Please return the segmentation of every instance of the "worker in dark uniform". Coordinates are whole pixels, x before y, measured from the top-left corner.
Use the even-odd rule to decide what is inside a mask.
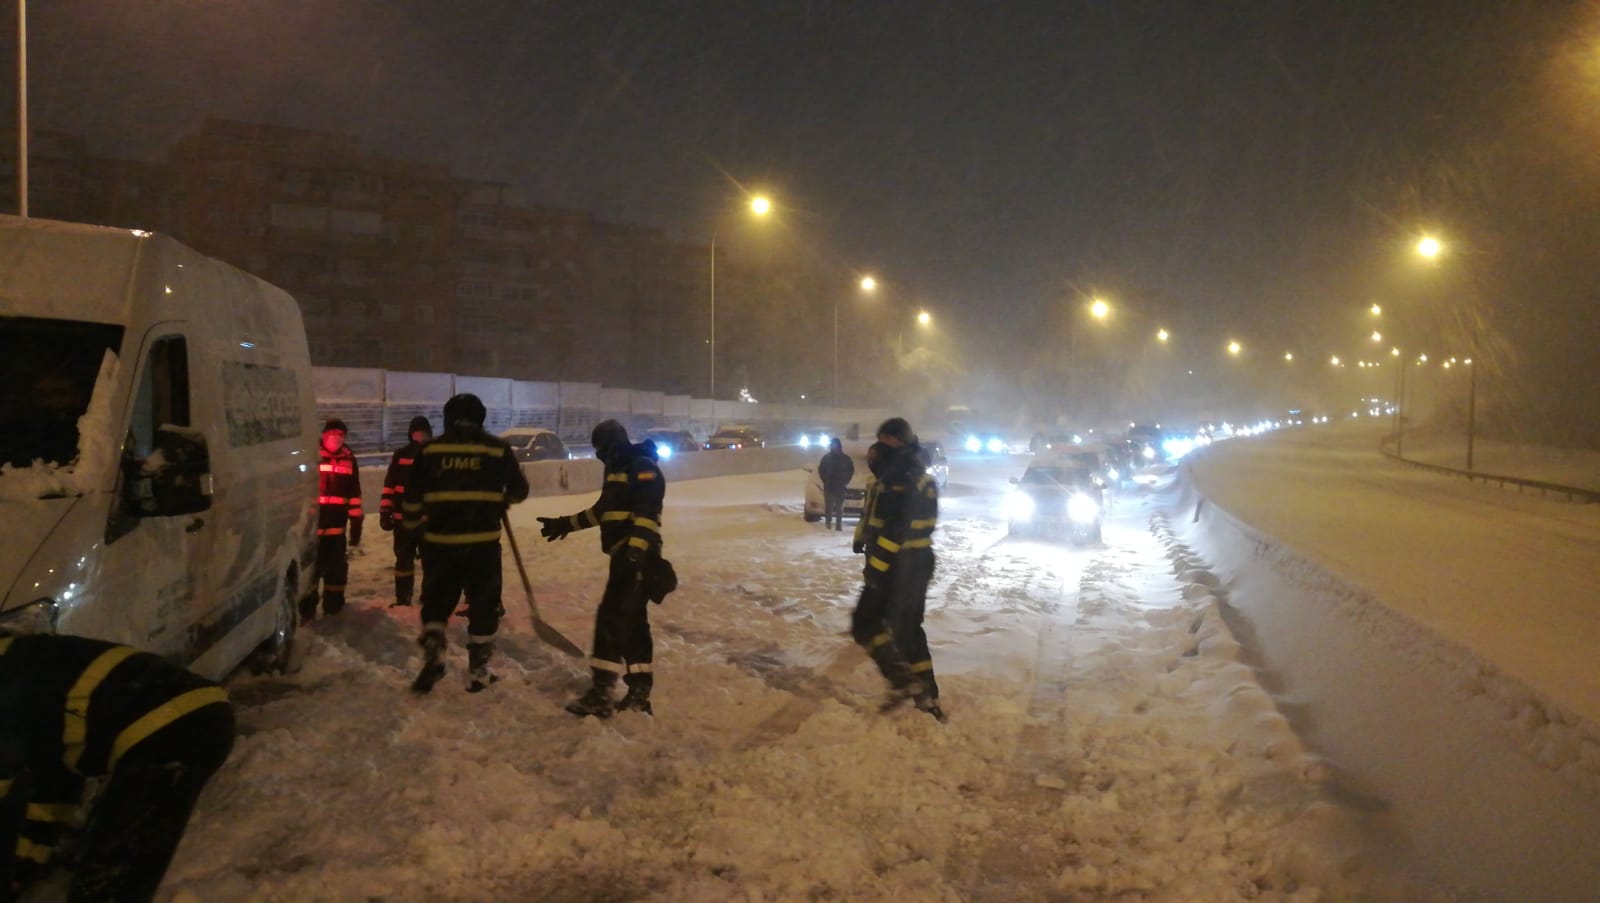
[[[817,473],[823,489],[824,501],[824,524],[842,532],[843,507],[846,491],[855,471],[854,463],[848,455],[843,452],[841,442],[837,437],[830,441],[829,450],[818,463]]]
[[[424,444],[431,440],[433,435],[431,424],[424,415],[411,418],[408,433],[410,442],[394,452],[385,476],[380,503],[380,528],[393,533],[395,599],[390,607],[406,607],[412,604],[415,582],[415,571],[418,555],[418,532],[405,527],[400,516],[407,480]]]
[[[665,563],[661,556],[661,522],[665,485],[653,443],[630,444],[626,430],[617,420],[605,420],[593,429],[591,439],[597,457],[604,463],[604,483],[597,503],[582,512],[564,517],[540,517],[541,533],[548,542],[563,538],[573,531],[599,526],[601,547],[610,558],[609,575],[597,613],[591,661],[592,687],[566,707],[573,714],[607,717],[619,710],[635,710],[652,715],[653,645],[646,603],[654,596],[651,587]],[[614,687],[621,676],[627,691],[620,701],[614,700]]]
[[[155,655],[117,644],[71,636],[9,634],[0,630],[0,899],[9,901],[59,867],[70,873],[70,903],[150,901],[157,891],[204,785],[226,760],[234,739],[234,712],[222,688]],[[84,818],[86,779],[103,781]]]
[[[890,685],[889,701],[885,703],[885,710],[897,707],[910,697],[913,678],[894,640],[889,614],[889,596],[887,583],[870,570],[870,558],[863,562],[864,581],[851,621],[852,637],[868,654]],[[852,548],[855,554],[867,555],[877,548],[877,539],[885,524],[877,507],[882,479],[888,462],[889,447],[876,441],[867,451],[868,476],[862,514],[856,526]]]
[[[908,698],[941,722],[946,719],[938,700],[938,690],[923,622],[928,588],[936,566],[931,537],[937,525],[938,486],[922,465],[917,437],[906,420],[896,417],[885,421],[878,429],[878,440],[885,448],[872,518],[882,522],[866,551],[864,603],[871,593],[881,593],[887,637],[879,634],[864,643],[882,669],[890,654],[878,652],[882,646],[892,645],[899,662],[904,664],[905,676],[897,680],[891,675],[891,696],[887,709]],[[859,643],[870,624],[866,622],[855,636]]]
[[[316,617],[317,589],[320,584],[323,613],[327,615],[337,614],[344,606],[348,574],[347,547],[359,547],[364,522],[358,464],[353,453],[345,443],[347,428],[342,420],[330,419],[325,424],[321,435],[319,468],[320,484],[317,561],[312,576],[312,592],[303,604],[300,613],[303,621]]]
[[[526,499],[531,489],[508,443],[485,432],[486,408],[476,395],[459,393],[444,404],[444,433],[423,447],[410,474],[403,499],[404,529],[420,530],[423,577],[421,600],[422,633],[418,641],[424,650],[425,664],[413,684],[413,691],[426,694],[445,673],[446,624],[457,602],[465,595],[468,612],[468,692],[481,692],[497,679],[489,668],[502,609],[501,530],[506,507]]]

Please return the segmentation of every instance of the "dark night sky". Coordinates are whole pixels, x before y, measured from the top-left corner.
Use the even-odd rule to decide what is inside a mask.
[[[1155,318],[1318,354],[1351,343],[1351,310],[1407,289],[1399,247],[1424,223],[1469,221],[1500,259],[1540,257],[1544,286],[1523,285],[1542,317],[1585,324],[1564,352],[1568,363],[1594,367],[1596,201],[1600,17],[1592,2],[1083,2],[534,2],[530,0],[40,0],[29,5],[33,125],[89,133],[98,152],[152,157],[207,114],[354,133],[375,150],[452,164],[458,174],[511,182],[524,201],[589,209],[605,218],[661,225],[698,242],[731,216],[736,184],[770,189],[785,207],[786,228],[826,260],[875,271],[896,290],[965,323],[979,353],[1034,332],[1078,290],[1097,290]],[[1557,218],[1565,238],[1516,224]]]

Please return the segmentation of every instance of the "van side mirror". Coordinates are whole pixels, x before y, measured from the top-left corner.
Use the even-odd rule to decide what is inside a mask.
[[[126,473],[123,502],[124,513],[133,517],[167,517],[203,512],[211,507],[213,484],[207,441],[202,433],[188,428],[166,425],[156,431],[153,452],[144,459],[125,460]]]

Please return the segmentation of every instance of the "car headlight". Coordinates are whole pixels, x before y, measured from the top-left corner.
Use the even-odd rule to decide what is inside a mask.
[[[988,440],[986,447],[990,453],[1002,453],[1006,448],[1006,444],[1000,438],[996,437]]]
[[[1005,512],[1007,519],[1015,522],[1028,521],[1033,518],[1036,507],[1035,501],[1028,493],[1016,491],[1006,497],[1004,504]]]
[[[1142,457],[1146,460],[1154,460],[1157,455],[1153,446],[1147,445],[1142,449]]]
[[[658,457],[662,460],[667,460],[673,458],[673,448],[669,445],[662,445],[657,448]]]
[[[1108,467],[1107,471],[1107,475],[1109,479],[1114,481],[1119,479],[1120,477],[1119,471],[1114,467]]]
[[[803,448],[808,448],[811,444],[810,437],[802,434],[799,439],[799,445]]]
[[[968,452],[977,452],[982,449],[982,445],[977,436],[968,436],[965,441],[965,447]]]
[[[1091,524],[1099,518],[1100,506],[1090,495],[1075,493],[1068,498],[1067,511],[1069,520],[1078,524]]]

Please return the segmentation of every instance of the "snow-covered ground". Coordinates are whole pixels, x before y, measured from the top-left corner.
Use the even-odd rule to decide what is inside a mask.
[[[462,624],[453,623],[452,674],[427,698],[405,689],[418,663],[416,609],[389,609],[389,561],[376,530],[351,568],[352,608],[305,631],[306,667],[292,678],[234,678],[241,735],[230,761],[208,787],[164,887],[162,900],[756,901],[823,900],[1593,900],[1595,859],[1551,862],[1600,834],[1598,793],[1582,779],[1597,749],[1577,724],[1549,764],[1529,738],[1559,734],[1563,708],[1526,689],[1546,724],[1506,723],[1496,675],[1474,672],[1495,690],[1463,700],[1457,659],[1435,653],[1431,634],[1286,547],[1206,506],[1197,522],[1195,489],[1185,476],[1118,500],[1100,546],[1082,549],[1006,538],[998,501],[1027,458],[955,459],[936,540],[941,560],[927,619],[949,724],[911,710],[879,715],[880,679],[845,634],[861,570],[845,535],[801,522],[801,472],[679,482],[669,488],[664,532],[683,587],[652,613],[657,641],[656,715],[577,720],[559,708],[585,681],[583,662],[558,656],[533,639],[515,567],[507,560],[500,684],[482,695],[465,694]],[[585,647],[605,566],[592,533],[542,544],[534,517],[581,509],[588,496],[530,500],[511,513],[546,618]],[[1464,798],[1498,779],[1502,796],[1528,791],[1534,809],[1563,787],[1571,809],[1499,843],[1474,835],[1470,850],[1485,868],[1463,870],[1426,835],[1434,816],[1453,818],[1452,781]],[[1418,776],[1380,751],[1409,748],[1427,766],[1435,729],[1451,750],[1478,748],[1491,774]],[[1228,480],[1230,457],[1221,446],[1202,458],[1201,481],[1229,506],[1260,491]],[[1351,665],[1400,699],[1372,699],[1365,684],[1337,686]],[[1302,672],[1285,666],[1278,650],[1318,663]],[[1275,504],[1314,516],[1291,492]],[[1380,710],[1389,717],[1365,723],[1350,710]],[[1385,466],[1370,447],[1345,452]]]

